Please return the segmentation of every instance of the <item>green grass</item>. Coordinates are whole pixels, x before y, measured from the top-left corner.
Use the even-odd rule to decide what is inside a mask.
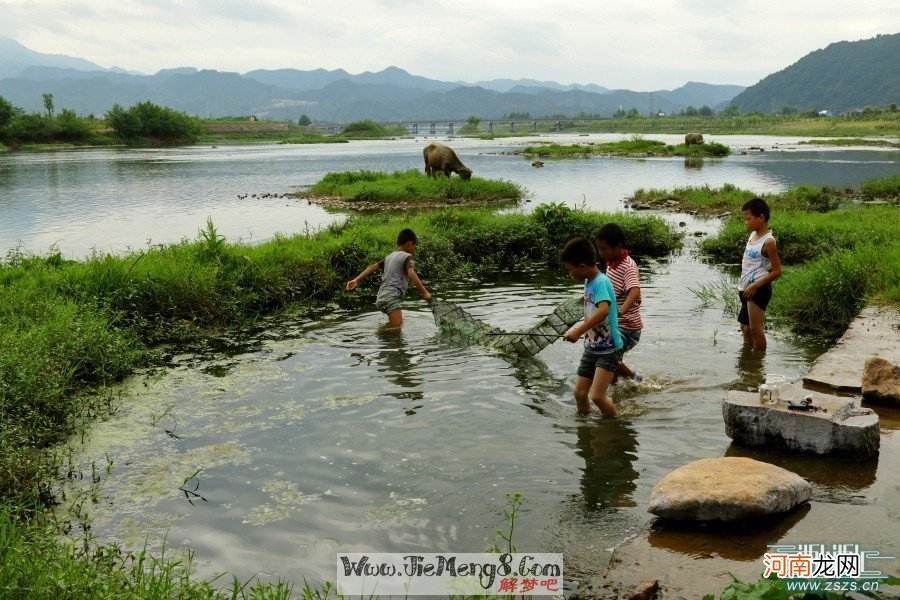
[[[770,308],[775,316],[793,324],[796,331],[832,339],[839,336],[867,303],[874,302],[900,306],[900,243],[895,241],[887,245],[866,242],[851,249],[836,249],[798,267],[789,268],[782,279],[777,282]]]
[[[306,596],[294,595],[290,585],[284,582],[264,583],[253,581],[243,582],[233,579],[230,584],[220,583],[221,591],[211,582],[198,579],[191,574],[190,556],[178,558],[163,553],[155,557],[143,550],[135,554],[129,554],[114,546],[105,546],[89,551],[75,548],[59,540],[54,526],[39,518],[27,523],[20,522],[0,506],[0,597],[9,598],[91,600],[167,600],[176,598],[187,600],[223,600],[230,599],[277,600]]]
[[[900,143],[881,139],[876,140],[857,138],[839,138],[835,139],[816,139],[798,142],[801,144],[820,145],[851,146],[876,146],[900,148]]]
[[[285,144],[309,144],[332,143],[348,143],[349,140],[341,136],[336,136],[316,134],[302,134],[288,137],[280,140],[280,143]]]
[[[218,133],[210,132],[203,133],[198,136],[197,144],[227,144],[231,145],[275,143],[293,143],[304,144],[327,143],[346,143],[350,140],[340,135],[332,135],[307,132],[292,128],[286,131],[263,131],[229,132]]]
[[[731,184],[725,184],[719,188],[712,188],[707,185],[695,187],[677,188],[670,190],[648,189],[638,189],[630,199],[635,204],[657,208],[695,212],[704,215],[718,215],[726,212],[734,214],[738,213],[745,202],[757,195],[750,191],[738,188]],[[831,210],[850,200],[853,195],[852,191],[823,187],[806,185],[797,187],[782,193],[761,195],[769,204],[773,212],[788,210],[809,210],[824,211]]]
[[[727,146],[715,143],[710,143],[691,145],[680,144],[676,146],[668,145],[663,142],[655,140],[632,139],[615,142],[562,145],[554,143],[526,147],[517,153],[530,157],[542,157],[559,158],[582,157],[594,155],[606,155],[635,157],[654,156],[717,157],[727,156],[730,152]]]
[[[896,175],[867,181],[861,185],[860,191],[867,200],[884,200],[900,202],[900,175]]]
[[[514,183],[473,177],[467,182],[456,176],[429,178],[420,171],[414,169],[406,171],[390,173],[367,171],[329,173],[311,188],[312,196],[340,198],[352,202],[377,202],[439,200],[491,201],[518,200],[522,195],[522,190]]]

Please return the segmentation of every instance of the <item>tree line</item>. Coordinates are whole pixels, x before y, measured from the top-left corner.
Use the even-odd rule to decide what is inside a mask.
[[[122,143],[130,145],[188,143],[195,141],[202,128],[200,120],[170,108],[159,106],[148,101],[138,103],[126,109],[116,103],[103,117],[98,118],[93,115],[79,116],[73,110],[63,109],[57,113],[53,95],[46,92],[43,96],[44,111],[29,113],[0,96],[0,142],[13,147],[25,144],[56,143]]]

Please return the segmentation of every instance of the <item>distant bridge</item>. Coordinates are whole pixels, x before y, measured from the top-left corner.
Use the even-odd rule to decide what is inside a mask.
[[[511,132],[536,132],[540,129],[545,130],[549,124],[551,131],[562,131],[562,119],[484,119],[479,122],[478,129],[484,133],[493,133],[501,130]],[[436,121],[427,120],[398,123],[406,128],[408,132],[414,135],[426,134],[431,135],[436,135],[440,134],[453,135],[466,125],[466,121]]]
[[[528,119],[481,119],[477,128],[480,133],[489,134],[496,132],[516,133],[520,132],[524,134],[540,131],[560,132],[566,126],[570,126],[576,120],[572,119],[546,118]],[[404,128],[410,135],[455,135],[467,124],[467,120],[413,120],[409,121],[387,123],[386,124]],[[334,134],[341,132],[342,126],[337,124],[330,124],[323,128],[329,133]]]

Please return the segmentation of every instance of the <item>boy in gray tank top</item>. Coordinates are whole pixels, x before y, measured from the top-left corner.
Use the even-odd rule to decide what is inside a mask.
[[[425,301],[431,301],[432,297],[419,278],[415,270],[412,256],[417,244],[417,237],[411,229],[403,229],[397,237],[397,249],[382,260],[368,266],[355,278],[347,282],[346,287],[347,291],[353,291],[367,277],[379,269],[384,269],[383,280],[376,297],[376,307],[387,315],[389,327],[400,327],[402,323],[401,303],[411,280]]]

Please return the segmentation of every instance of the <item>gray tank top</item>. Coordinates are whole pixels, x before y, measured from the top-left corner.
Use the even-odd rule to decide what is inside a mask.
[[[408,280],[406,272],[411,257],[410,253],[398,250],[393,252],[386,257],[383,262],[383,267],[384,271],[381,289],[392,288],[403,294],[407,291],[408,285]]]

